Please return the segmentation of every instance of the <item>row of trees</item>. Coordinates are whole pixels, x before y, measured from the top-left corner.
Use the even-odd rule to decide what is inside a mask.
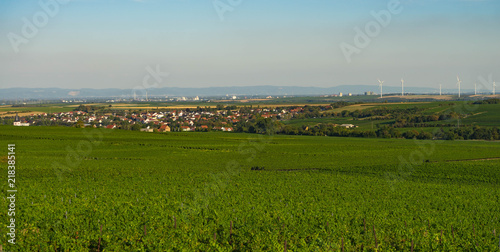
[[[494,99],[490,99],[478,101],[473,102],[473,104],[500,104],[500,99],[496,98],[492,98]]]
[[[377,130],[376,133],[377,137],[390,138],[422,139],[423,140],[428,139],[451,140],[500,140],[500,129],[495,127],[496,128],[486,128],[477,126],[473,126],[457,128],[446,129],[442,128],[437,128],[431,132],[424,131],[410,130],[402,133],[398,130],[392,127],[387,126]]]
[[[413,114],[401,115],[395,119],[394,123],[392,123],[392,127],[399,128],[410,127],[414,128],[415,127],[452,127],[456,124],[452,123],[428,123],[431,122],[453,120],[460,119],[468,116],[465,114],[460,114],[453,111],[445,114],[435,114],[431,115]]]
[[[312,109],[309,111],[304,109],[304,112],[294,117],[298,119],[306,118],[333,117],[343,117],[360,118],[364,118],[373,117],[374,120],[387,119],[398,118],[402,117],[403,118],[408,116],[413,115],[423,110],[423,109],[415,107],[409,108],[393,108],[383,107],[372,109],[348,111],[350,110],[344,110],[340,112],[336,112],[331,110],[320,112],[321,107],[314,107],[318,109]],[[343,104],[336,104],[337,108],[342,107]]]

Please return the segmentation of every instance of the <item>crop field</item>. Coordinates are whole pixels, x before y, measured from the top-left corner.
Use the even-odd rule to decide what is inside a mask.
[[[216,132],[204,133],[152,133],[97,129],[81,129],[62,127],[22,127],[0,126],[0,144],[4,149],[0,156],[0,164],[5,175],[0,184],[7,191],[7,144],[16,144],[16,245],[8,245],[7,214],[9,199],[3,197],[1,246],[7,251],[285,251],[375,251],[467,251],[498,251],[500,220],[500,143],[484,141],[419,141],[415,140],[348,138],[245,134]]]
[[[11,116],[17,112],[20,113],[27,115],[34,114],[47,113],[51,113],[68,112],[73,110],[75,108],[68,106],[56,104],[47,104],[49,105],[35,106],[24,106],[14,107],[10,105],[8,105],[0,106],[0,116]]]
[[[297,97],[287,97],[264,99],[226,100],[214,100],[210,102],[204,101],[185,101],[159,102],[155,101],[141,102],[115,103],[89,103],[85,105],[106,106],[110,105],[115,109],[172,109],[180,109],[202,107],[215,107],[217,104],[243,106],[277,107],[286,106],[300,106],[311,105],[316,106],[323,105],[327,105],[331,103],[340,101],[353,102],[370,102],[370,104],[359,105],[343,108],[348,110],[365,109],[370,105],[382,105],[381,101],[390,101],[392,105],[400,103],[403,104],[415,104],[420,102],[414,100],[425,98],[431,101],[435,101],[442,100],[443,97],[450,98],[447,96],[440,97],[435,95],[417,96],[407,96],[403,98],[399,96],[389,96],[382,98],[376,95],[356,95],[354,96],[332,97],[317,97],[313,96]],[[51,104],[28,104],[24,106],[20,106],[4,105],[0,106],[0,112],[26,112],[51,113],[68,112],[79,106],[79,104],[59,103]],[[355,108],[360,105],[363,108]]]
[[[404,132],[411,130],[430,132],[436,129],[436,125],[448,124],[453,126],[440,127],[447,129],[452,128],[458,125],[467,125],[487,127],[500,127],[500,104],[471,104],[463,102],[451,101],[441,101],[439,102],[415,102],[393,103],[373,103],[355,104],[321,112],[323,113],[332,111],[338,113],[345,111],[351,112],[358,111],[367,111],[384,108],[391,109],[400,109],[419,108],[418,114],[423,115],[437,115],[453,113],[465,114],[464,118],[460,118],[460,122],[455,118],[437,121],[422,122],[422,127],[414,128],[407,127],[398,129],[399,131]],[[346,117],[328,117],[306,118],[284,120],[283,123],[287,125],[302,126],[314,126],[321,123],[344,124],[353,124],[359,127],[360,130],[368,130],[377,129],[377,124],[384,125],[389,125],[395,122],[395,118],[389,119],[385,118],[392,115],[388,113],[387,115],[380,117],[380,116],[360,118]]]
[[[463,122],[466,123],[481,125],[488,126],[499,126],[500,124],[500,106],[497,104],[481,104],[479,107],[478,105],[476,110],[474,110],[474,115],[464,119]]]
[[[376,120],[378,121],[367,119],[354,120],[351,118],[311,118],[307,119],[299,119],[293,120],[283,121],[286,125],[290,125],[299,126],[303,125],[312,126],[317,125],[321,123],[326,124],[330,123],[335,124],[353,124],[359,127],[359,129],[366,130],[376,129],[375,124],[379,123],[383,124],[384,123],[390,122],[390,120]]]
[[[444,100],[451,100],[456,97],[452,95],[410,95],[402,96],[398,95],[396,96],[385,96],[384,98],[390,99],[391,98],[398,98],[411,100],[418,99],[425,99]]]

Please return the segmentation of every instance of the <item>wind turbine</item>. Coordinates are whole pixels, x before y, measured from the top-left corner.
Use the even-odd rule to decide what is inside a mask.
[[[442,93],[441,92],[442,84],[439,84],[439,95],[441,96]]]
[[[497,83],[493,82],[493,95],[495,95],[495,92],[496,84]]]
[[[401,82],[402,91],[401,95],[404,96],[404,80],[402,77]]]
[[[460,99],[460,87],[461,81],[457,75],[457,80],[458,92],[458,96]]]
[[[382,90],[383,85],[384,81],[381,81],[379,78],[378,80],[380,88],[380,98],[382,98],[383,97]]]
[[[477,84],[475,81],[474,85],[475,89],[475,95],[477,95]]]

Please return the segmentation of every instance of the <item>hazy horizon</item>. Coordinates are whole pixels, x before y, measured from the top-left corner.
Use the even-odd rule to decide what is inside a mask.
[[[462,80],[462,88],[471,89],[481,76],[490,82],[500,75],[500,52],[498,48],[500,20],[500,1],[448,0],[401,1],[399,7],[397,1],[330,1],[308,0],[266,2],[262,0],[242,1],[216,0],[212,1],[106,0],[75,0],[62,3],[54,0],[22,1],[7,0],[0,3],[0,31],[3,35],[0,41],[0,88],[22,87],[31,88],[55,87],[72,89],[89,88],[109,88],[132,89],[147,84],[156,87],[215,87],[271,85],[275,86],[330,87],[345,85],[378,85],[377,78],[383,79],[386,86],[398,86],[404,77],[406,86],[437,88],[440,82],[444,88],[455,88],[457,74]],[[357,26],[368,36],[369,41],[360,46],[355,41]],[[354,46],[357,52],[347,57],[342,50],[346,45]],[[162,72],[160,79],[151,72]],[[367,26],[376,29],[364,31]]]

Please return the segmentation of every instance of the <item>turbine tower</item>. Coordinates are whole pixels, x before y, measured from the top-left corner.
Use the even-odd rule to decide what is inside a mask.
[[[493,95],[495,95],[495,92],[496,84],[497,83],[493,82]]]
[[[442,93],[441,92],[442,84],[439,84],[439,95],[441,96]]]
[[[404,79],[401,79],[401,83],[402,91],[401,95],[404,96]]]
[[[475,89],[475,95],[477,95],[477,84],[475,81],[474,85]]]
[[[457,80],[458,92],[458,96],[460,99],[460,87],[461,81],[457,75]]]
[[[379,78],[378,80],[380,88],[380,98],[382,98],[383,97],[382,90],[383,85],[384,81],[381,81]]]

